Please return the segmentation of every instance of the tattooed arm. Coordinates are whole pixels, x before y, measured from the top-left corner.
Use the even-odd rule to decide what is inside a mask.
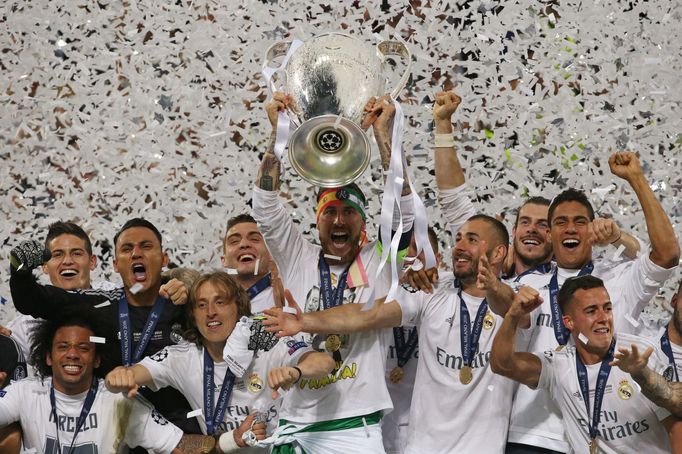
[[[653,348],[649,347],[641,356],[636,345],[632,343],[632,351],[621,347],[615,356],[615,360],[611,364],[619,367],[625,372],[629,373],[632,377],[640,386],[643,394],[655,404],[666,409],[676,416],[682,416],[682,383],[678,382],[673,383],[668,381],[661,375],[656,373],[647,366],[648,359],[653,352]]]
[[[364,129],[372,125],[376,142],[379,150],[383,170],[387,171],[390,165],[392,146],[392,126],[396,110],[388,95],[378,98],[374,98],[366,105],[364,110],[365,114],[362,125]],[[403,180],[402,195],[405,196],[411,194],[406,167],[403,170]]]
[[[273,99],[266,107],[267,114],[272,126],[272,132],[269,142],[262,159],[257,176],[256,185],[263,190],[276,191],[280,189],[280,163],[274,153],[274,149],[276,138],[278,116],[278,112],[284,111],[291,102],[291,98],[287,95],[278,92],[274,94]]]
[[[214,437],[206,435],[194,435],[184,434],[171,454],[206,454],[218,452],[215,448],[216,446],[216,440]]]

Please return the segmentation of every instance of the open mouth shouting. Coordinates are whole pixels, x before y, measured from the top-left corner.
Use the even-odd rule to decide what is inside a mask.
[[[77,269],[69,268],[65,268],[67,269],[62,269],[59,273],[60,277],[61,277],[68,280],[69,279],[76,278],[74,277],[78,276],[79,272]]]
[[[239,263],[244,264],[254,264],[257,259],[256,255],[252,253],[248,252],[239,255],[237,259]]]
[[[331,232],[331,238],[333,246],[338,249],[341,249],[345,247],[349,244],[350,236],[347,232]]]
[[[142,263],[136,263],[132,265],[132,270],[135,283],[136,282],[143,282],[147,279],[147,275],[146,268]]]
[[[75,364],[70,363],[62,365],[63,372],[64,370],[65,375],[70,376],[76,376],[80,375],[84,368],[81,364]]]
[[[562,241],[562,246],[570,250],[573,250],[577,248],[580,244],[581,243],[579,239],[573,238],[569,238]]]

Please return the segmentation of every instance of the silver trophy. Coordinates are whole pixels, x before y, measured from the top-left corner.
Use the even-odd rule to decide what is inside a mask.
[[[359,178],[370,163],[370,141],[360,126],[364,107],[371,97],[385,95],[386,75],[385,58],[390,55],[399,56],[405,61],[406,68],[398,84],[391,92],[391,97],[396,98],[408,80],[411,64],[411,53],[403,43],[396,41],[385,41],[373,46],[343,33],[327,33],[315,37],[305,42],[293,52],[283,70],[285,80],[281,81],[285,92],[294,98],[289,114],[296,128],[289,138],[289,159],[294,170],[306,181],[321,187],[336,187],[345,185]],[[278,42],[269,47],[265,56],[265,66],[273,67],[275,60],[285,56],[289,51],[292,42]]]

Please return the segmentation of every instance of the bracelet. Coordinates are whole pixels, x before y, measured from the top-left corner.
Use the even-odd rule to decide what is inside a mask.
[[[293,366],[294,369],[299,372],[299,376],[293,383],[292,381],[292,385],[298,383],[302,377],[302,372],[300,368],[296,366]]]
[[[454,137],[452,133],[446,134],[434,134],[435,140],[435,148],[447,148],[454,147],[455,143]]]
[[[615,240],[612,242],[611,243],[612,245],[616,243],[621,240],[622,235],[622,231],[619,232],[619,237]]]

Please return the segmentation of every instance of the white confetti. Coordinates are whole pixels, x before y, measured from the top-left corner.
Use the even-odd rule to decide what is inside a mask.
[[[108,300],[105,301],[94,306],[92,307],[96,308],[100,308],[108,306],[112,305],[110,304],[112,303]]]
[[[145,287],[141,284],[142,283],[137,282],[130,287],[129,290],[132,294],[136,294]]]
[[[229,275],[236,275],[238,274],[238,270],[233,268],[225,268],[225,272]]]
[[[95,343],[104,344],[106,343],[106,339],[102,337],[92,336],[89,337],[91,343],[92,342]]]
[[[297,314],[297,310],[295,308],[288,305],[287,305],[282,308],[283,312],[295,315]]]
[[[324,257],[331,260],[341,260],[341,257],[330,254],[324,254]]]
[[[616,250],[613,255],[612,258],[613,261],[618,261],[625,250],[626,249],[624,245],[622,243]]]
[[[199,417],[203,415],[203,413],[202,409],[197,409],[187,413],[186,418],[189,419],[196,417]]]
[[[257,258],[256,261],[254,269],[254,276],[257,276],[259,271],[260,258]]]
[[[583,333],[579,333],[578,337],[580,341],[586,345],[588,344],[588,338]]]

